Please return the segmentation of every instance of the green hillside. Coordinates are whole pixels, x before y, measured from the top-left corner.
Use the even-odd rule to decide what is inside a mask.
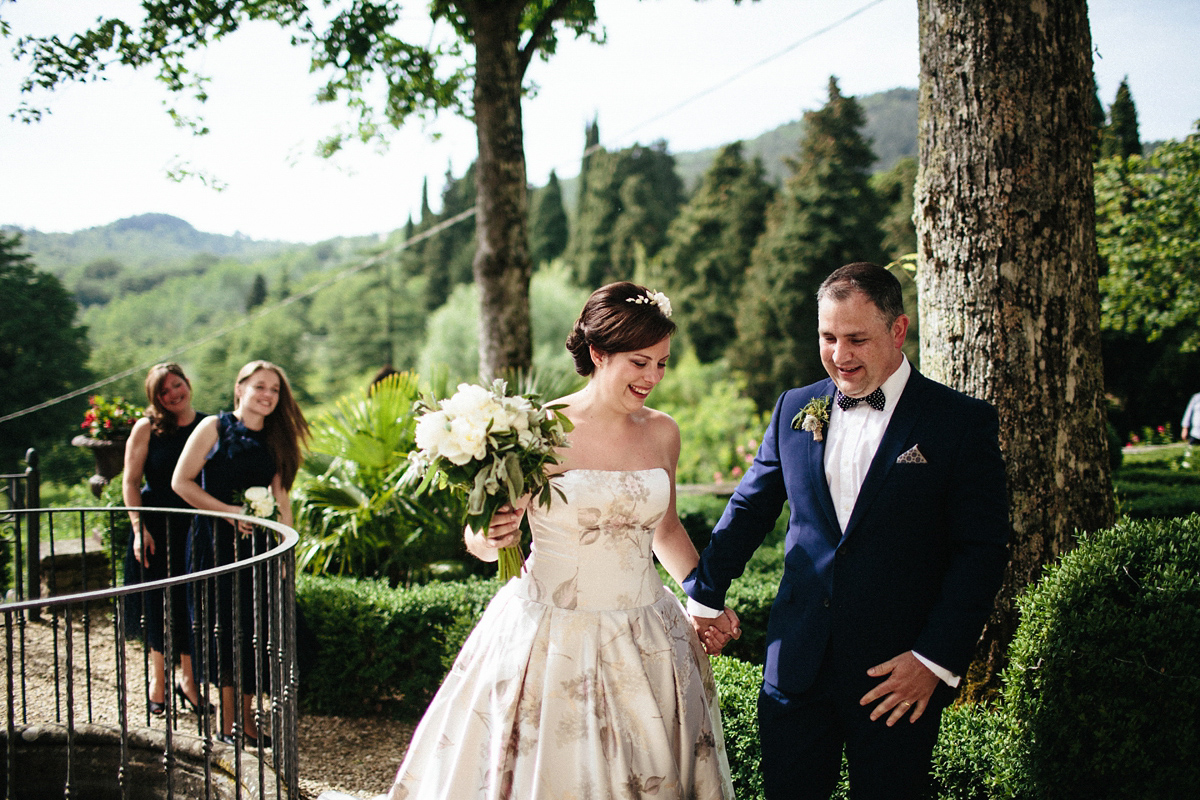
[[[189,223],[172,215],[153,213],[125,218],[109,224],[90,228],[71,233],[44,233],[34,230],[23,230],[25,247],[33,254],[41,268],[65,279],[70,277],[70,272],[79,266],[108,259],[116,260],[126,269],[134,271],[154,270],[171,263],[185,263],[198,254],[253,260],[275,254],[290,246],[284,242],[256,241],[241,235],[229,236],[198,231]]]
[[[917,89],[897,88],[855,98],[863,109],[866,119],[863,134],[872,144],[878,160],[873,168],[876,173],[888,170],[902,157],[917,157]],[[744,142],[743,154],[748,158],[759,157],[762,161],[769,181],[777,185],[789,174],[786,159],[796,155],[804,124],[796,119]],[[676,161],[676,170],[689,192],[708,167],[723,144],[706,149],[673,154]],[[578,192],[578,177],[560,178],[564,202],[569,214],[573,214]]]

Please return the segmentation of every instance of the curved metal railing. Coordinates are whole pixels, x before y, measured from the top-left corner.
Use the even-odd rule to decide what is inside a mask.
[[[158,797],[298,797],[298,677],[295,626],[295,530],[280,523],[236,514],[148,507],[133,511],[251,521],[267,531],[268,548],[236,562],[193,573],[125,586],[117,585],[118,543],[129,526],[128,507],[6,509],[3,519],[17,538],[30,528],[42,531],[42,585],[25,587],[25,598],[0,603],[4,618],[6,707],[4,797],[22,797],[22,782],[34,777],[43,783],[62,780],[63,796],[91,796],[86,787],[99,781],[109,789],[105,796],[127,798],[147,795],[142,780],[162,780]],[[240,692],[234,691],[234,745],[220,742],[214,714],[190,712],[174,701],[174,657],[184,636],[192,637],[203,665],[220,658],[221,636],[196,635],[221,624],[213,605],[218,581],[232,589],[232,685],[241,688],[252,674],[258,691],[251,704],[260,736],[252,749],[243,730]],[[177,585],[187,587],[193,629],[181,632],[164,623],[165,707],[162,717],[152,717],[146,702],[150,668],[149,647],[128,633],[144,629],[144,619],[129,619],[130,598],[162,597],[165,622],[171,620]],[[62,775],[29,775],[30,765],[46,763],[31,758],[31,744],[42,737],[66,748]],[[110,774],[94,775],[96,742],[105,736],[120,749]],[[199,680],[202,710],[215,705],[217,716],[225,712],[219,689]],[[66,589],[67,556],[79,565],[81,590]],[[240,595],[247,583],[253,595],[247,620]],[[239,646],[248,627],[253,655],[247,660]],[[105,552],[110,571],[98,577],[99,556]],[[146,749],[162,756],[145,761]],[[23,569],[18,560],[9,569]]]

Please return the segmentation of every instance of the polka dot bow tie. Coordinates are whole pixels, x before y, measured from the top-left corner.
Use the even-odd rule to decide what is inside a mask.
[[[878,411],[883,411],[885,406],[886,400],[885,396],[881,388],[878,388],[866,396],[861,398],[849,397],[845,395],[839,390],[836,395],[836,401],[839,407],[843,410],[848,410],[853,408],[861,402],[864,402],[871,408]]]

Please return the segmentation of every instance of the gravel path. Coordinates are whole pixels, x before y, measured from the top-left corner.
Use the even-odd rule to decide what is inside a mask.
[[[335,790],[358,798],[369,798],[388,791],[411,735],[413,724],[384,719],[301,715],[299,722],[301,800],[314,800],[322,791]],[[86,693],[85,669],[91,668],[91,714],[93,722],[118,727],[115,647],[111,619],[107,614],[92,614],[90,638],[85,639],[83,624],[73,625],[72,642],[75,671],[75,713],[77,722],[87,718],[89,699]],[[53,629],[48,620],[25,625],[26,701],[30,723],[55,719]],[[130,695],[129,726],[146,724],[142,645],[134,640],[127,644],[126,667]],[[60,622],[57,633],[60,671],[65,660],[65,626]],[[184,712],[178,721],[183,730],[194,730],[195,716]],[[0,646],[0,669],[6,669],[6,649]],[[18,632],[13,630],[14,655],[19,655]],[[159,728],[166,723],[153,717],[150,726]],[[13,693],[22,691],[18,682]]]

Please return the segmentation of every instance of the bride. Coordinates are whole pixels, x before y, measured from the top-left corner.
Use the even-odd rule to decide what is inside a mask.
[[[663,376],[675,327],[666,296],[624,281],[593,292],[566,342],[579,373],[590,378],[585,388],[558,401],[574,426],[553,482],[559,490],[548,507],[529,508],[533,545],[526,572],[503,587],[490,604],[415,731],[388,798],[392,800],[483,798],[534,800],[653,797],[704,800],[733,798],[714,679],[702,645],[677,599],[661,583],[651,552],[679,582],[697,565],[698,556],[677,516],[674,486],[681,435],[672,417],[644,406],[651,391]],[[496,561],[498,548],[515,543],[528,497],[498,514],[486,532],[465,531],[467,549],[483,560]],[[727,626],[736,630],[736,617],[727,609]]]

